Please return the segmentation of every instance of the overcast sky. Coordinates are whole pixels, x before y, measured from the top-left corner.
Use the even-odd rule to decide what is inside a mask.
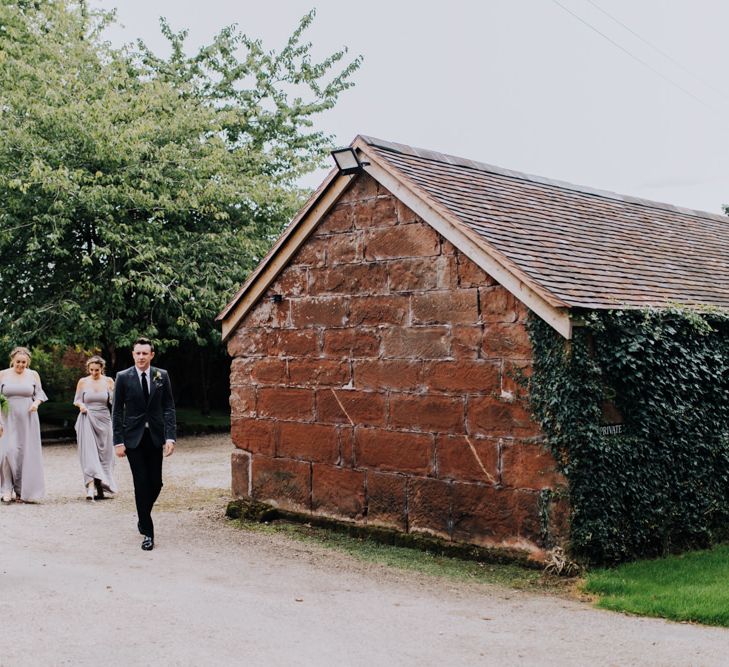
[[[190,48],[207,43],[221,27],[235,22],[248,36],[262,39],[266,48],[279,50],[304,13],[315,6],[318,15],[307,36],[319,57],[347,45],[352,55],[364,55],[363,67],[355,74],[356,87],[344,93],[336,108],[318,118],[318,126],[347,145],[358,133],[447,153],[550,178],[717,213],[729,199],[729,38],[729,3],[722,0],[378,0],[352,3],[341,0],[236,0],[91,0],[91,5],[117,9],[123,28],[115,28],[107,35],[116,45],[140,37],[161,54],[165,51],[157,19],[166,15],[174,29],[190,28]],[[316,185],[323,175],[318,174],[307,185]]]

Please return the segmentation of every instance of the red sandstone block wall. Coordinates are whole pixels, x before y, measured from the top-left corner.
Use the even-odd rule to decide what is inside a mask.
[[[233,454],[233,492],[294,510],[315,512],[473,543],[535,549],[544,542],[544,527],[540,522],[540,490],[561,484],[552,459],[539,444],[540,433],[530,418],[517,377],[529,373],[531,353],[525,326],[527,310],[520,302],[368,176],[361,176],[329,213],[231,338],[228,348],[234,358],[231,373],[232,438],[238,450]]]

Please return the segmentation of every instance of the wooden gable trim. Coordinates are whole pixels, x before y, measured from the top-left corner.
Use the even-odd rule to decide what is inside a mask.
[[[368,143],[358,136],[352,144],[371,161],[364,170],[485,271],[523,303],[567,339],[572,337],[572,324],[568,305],[538,285],[506,258],[489,246],[471,230],[464,226],[450,213],[372,151],[368,151]],[[355,176],[344,176],[332,172],[254,271],[238,292],[216,319],[222,321],[222,339],[227,340],[239,323],[257,302],[314,230],[321,219],[335,203]]]
[[[318,195],[312,198],[267,255],[223,311],[217,316],[216,320],[222,320],[222,337],[224,342],[231,335],[241,320],[257,302],[285,267],[296,252],[304,243],[322,218],[336,202],[355,176],[344,176],[334,173],[323,185]]]
[[[542,288],[515,266],[512,262],[490,247],[470,229],[463,225],[445,209],[391,167],[372,151],[367,150],[368,144],[359,136],[354,143],[371,161],[365,170],[413,211],[529,308],[567,339],[572,338],[572,323],[569,313],[569,305]]]

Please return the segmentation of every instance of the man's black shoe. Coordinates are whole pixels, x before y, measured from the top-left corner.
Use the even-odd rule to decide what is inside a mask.
[[[154,547],[154,542],[152,537],[146,536],[145,536],[143,541],[141,545],[141,549],[147,551],[151,551]]]

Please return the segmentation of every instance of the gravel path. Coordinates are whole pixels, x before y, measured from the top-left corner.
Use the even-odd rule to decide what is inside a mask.
[[[223,436],[181,439],[176,454],[165,462],[165,484],[156,515],[157,538],[154,552],[142,553],[131,500],[131,480],[125,460],[116,468],[121,491],[116,499],[91,504],[84,501],[75,448],[63,444],[44,448],[49,499],[43,504],[0,507],[0,666],[25,665],[374,665],[726,665],[729,659],[729,631],[601,612],[584,604],[478,584],[458,583],[362,563],[345,555],[279,535],[236,530],[221,514],[228,496],[230,442]]]

